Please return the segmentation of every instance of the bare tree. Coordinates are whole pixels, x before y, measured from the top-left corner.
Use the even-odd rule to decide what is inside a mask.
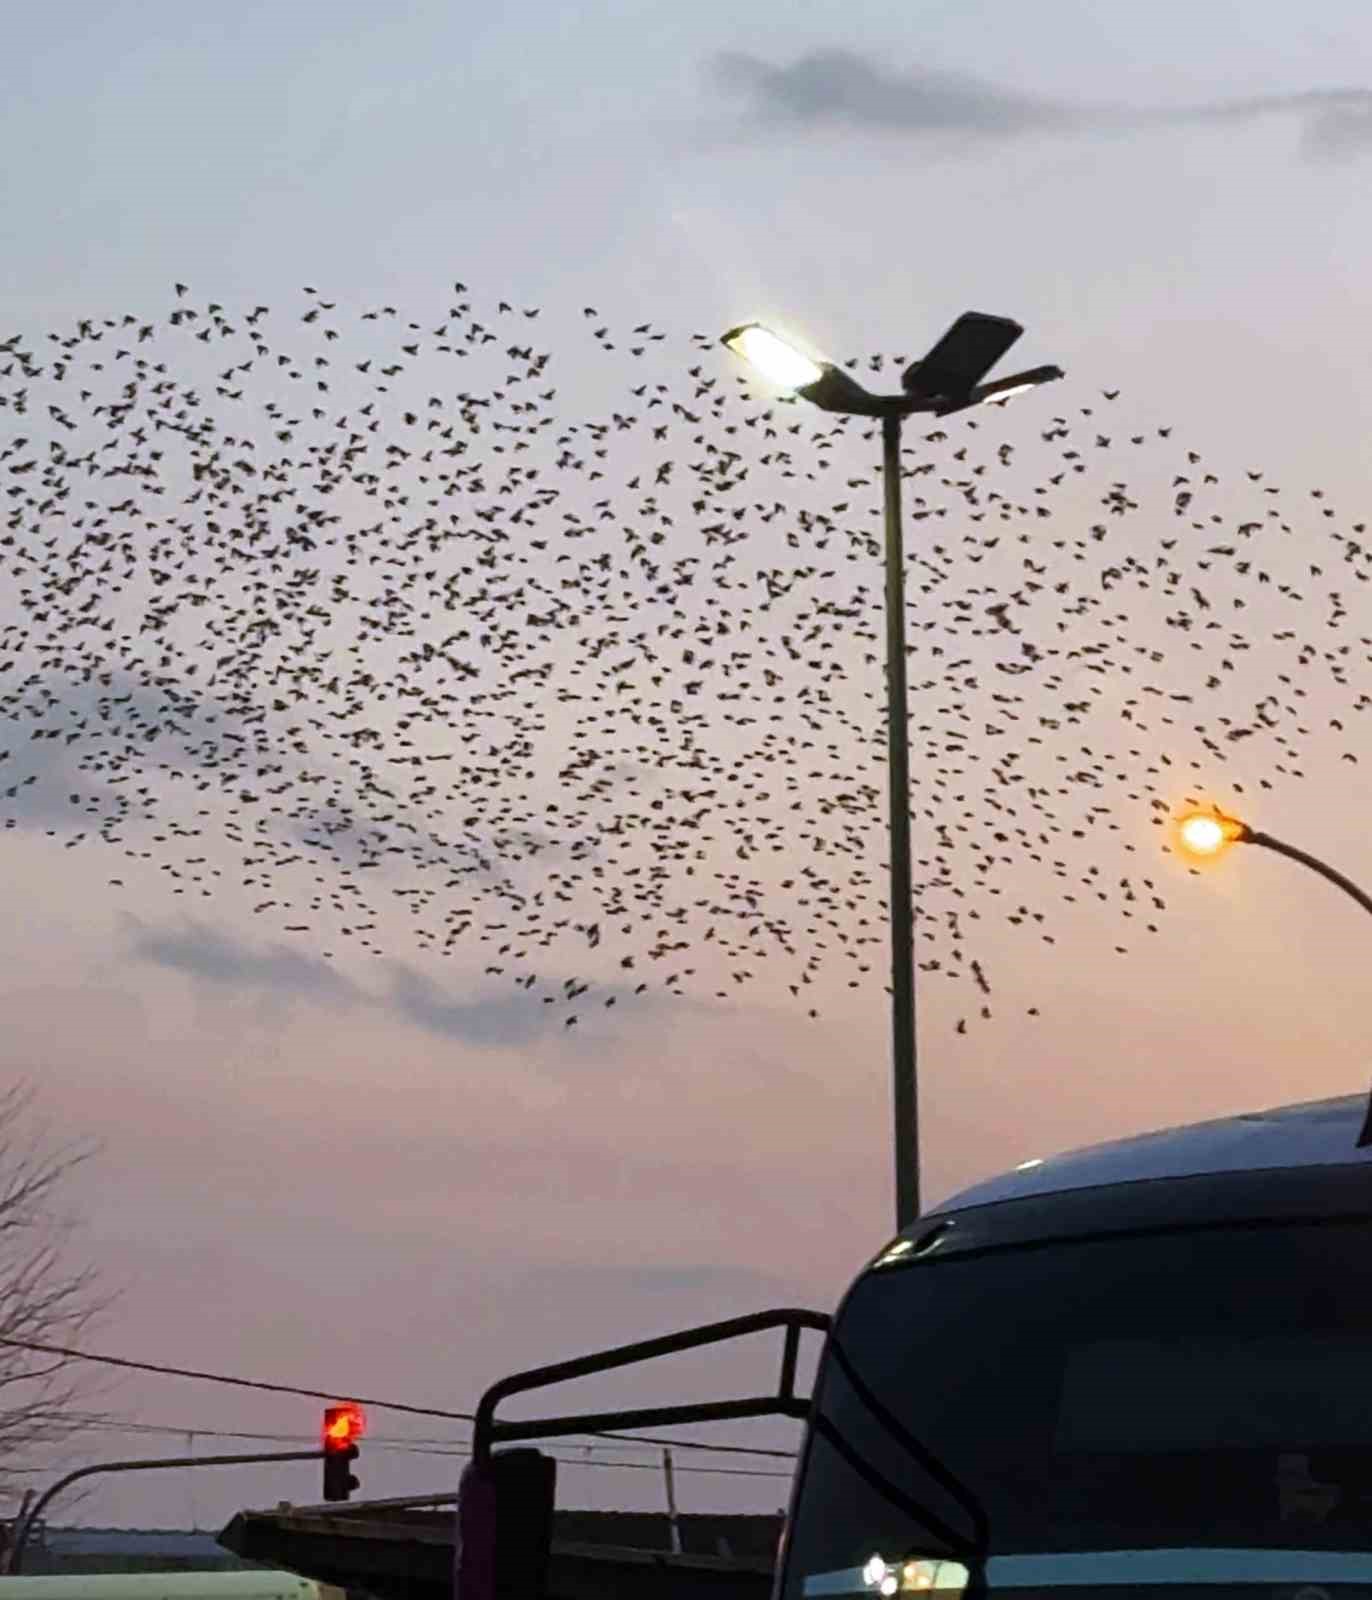
[[[53,1143],[47,1128],[32,1122],[34,1090],[22,1081],[0,1090],[0,1498],[18,1503],[27,1478],[47,1469],[50,1451],[90,1426],[89,1400],[103,1386],[93,1367],[64,1351],[74,1351],[115,1298],[98,1290],[96,1268],[73,1261],[73,1236],[80,1223],[56,1209],[72,1171],[98,1152],[93,1143]]]

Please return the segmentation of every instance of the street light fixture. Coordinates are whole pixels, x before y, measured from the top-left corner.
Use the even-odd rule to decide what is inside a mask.
[[[1227,816],[1216,807],[1209,810],[1191,810],[1178,819],[1177,834],[1183,853],[1191,857],[1214,858],[1234,842],[1259,845],[1301,863],[1342,889],[1371,914],[1372,898],[1342,874],[1317,858],[1267,833],[1256,830],[1241,820]]]
[[[836,363],[812,357],[757,321],[736,326],[723,335],[722,343],[771,382],[827,410],[847,414],[899,419],[918,412],[942,416],[990,401],[1002,401],[1064,375],[1058,366],[1044,366],[986,383],[979,381],[1023,331],[1020,325],[1009,319],[965,312],[924,359],[911,364],[902,375],[903,394],[873,395]]]
[[[1317,858],[1267,833],[1254,829],[1242,820],[1227,816],[1216,807],[1209,810],[1193,809],[1176,818],[1176,836],[1183,854],[1194,859],[1214,859],[1235,843],[1259,845],[1296,861],[1314,871],[1343,890],[1365,910],[1372,914],[1372,898],[1344,875]],[[1372,1098],[1370,1098],[1367,1115],[1357,1143],[1358,1147],[1372,1146]]]
[[[1247,825],[1216,810],[1208,811],[1191,811],[1177,820],[1177,838],[1184,854],[1194,858],[1213,859],[1228,849],[1233,843],[1245,840],[1250,832]]]
[[[723,340],[734,352],[753,366],[767,379],[784,388],[804,390],[818,383],[823,378],[824,368],[761,324],[751,323],[732,330]]]
[[[913,916],[910,847],[909,771],[900,454],[901,423],[916,412],[944,416],[987,402],[998,402],[1064,375],[1058,366],[1044,366],[987,383],[984,376],[1024,331],[1010,319],[968,311],[958,318],[928,354],[901,373],[902,394],[873,395],[835,363],[812,357],[757,321],[736,326],[724,334],[721,342],[770,381],[827,411],[882,420],[885,523],[885,591],[890,872],[891,968],[896,1212],[897,1229],[902,1231],[917,1219],[920,1209]]]

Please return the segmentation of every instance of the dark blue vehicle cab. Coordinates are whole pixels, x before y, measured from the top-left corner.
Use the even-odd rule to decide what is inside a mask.
[[[848,1290],[827,1336],[774,1587],[775,1600],[914,1595],[927,1590],[1168,1597],[1229,1593],[1292,1600],[1372,1593],[1372,1150],[1359,1144],[1366,1097],[1350,1096],[1193,1125],[1031,1162],[952,1198],[884,1247]]]

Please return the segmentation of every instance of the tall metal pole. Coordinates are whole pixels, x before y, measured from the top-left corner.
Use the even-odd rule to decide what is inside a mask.
[[[907,682],[906,665],[900,447],[902,417],[890,413],[882,418],[885,519],[885,583],[889,824],[890,843],[889,888],[891,958],[893,1110],[897,1231],[911,1225],[919,1216],[919,1147],[914,977],[914,916],[911,873]]]
[[[674,1491],[670,1450],[663,1448],[663,1464],[669,1520],[670,1542],[671,1552],[676,1555],[682,1554],[680,1527]]]

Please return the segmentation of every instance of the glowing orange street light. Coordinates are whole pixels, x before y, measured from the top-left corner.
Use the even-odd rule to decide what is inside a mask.
[[[1225,816],[1217,807],[1208,811],[1193,809],[1175,819],[1175,834],[1181,851],[1194,859],[1212,860],[1236,842],[1260,845],[1305,865],[1342,889],[1365,910],[1372,914],[1372,898],[1349,879],[1317,858],[1266,833],[1254,829],[1239,819]],[[1372,1100],[1357,1143],[1358,1147],[1372,1146]]]
[[[1372,898],[1342,874],[1315,857],[1264,832],[1258,831],[1239,819],[1227,816],[1216,807],[1208,810],[1194,809],[1187,811],[1175,820],[1175,834],[1182,853],[1194,859],[1213,859],[1237,842],[1260,845],[1305,865],[1342,889],[1366,910],[1372,913]]]
[[[1213,859],[1225,851],[1235,842],[1251,842],[1252,831],[1245,823],[1225,815],[1216,808],[1208,811],[1194,810],[1177,819],[1176,836],[1183,853],[1191,857]]]

